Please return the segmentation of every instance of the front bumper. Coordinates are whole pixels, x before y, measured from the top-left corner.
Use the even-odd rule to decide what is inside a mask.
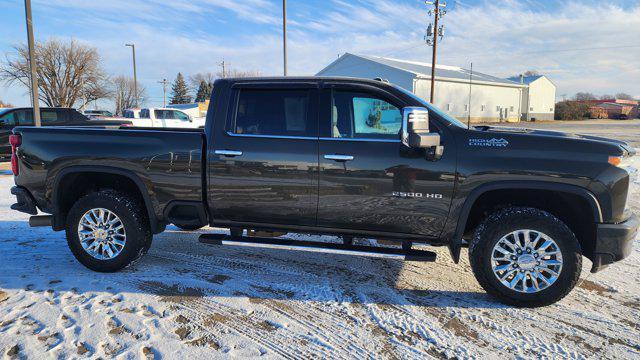
[[[634,213],[628,220],[618,224],[597,224],[597,239],[593,257],[593,264],[591,272],[594,273],[607,267],[608,265],[621,260],[629,256],[633,249],[633,244],[637,234],[640,225],[640,221]]]
[[[24,188],[17,186],[11,187],[11,194],[15,195],[17,200],[16,204],[11,205],[11,209],[14,210],[33,215],[37,215],[38,211],[37,210],[36,203],[29,191]]]

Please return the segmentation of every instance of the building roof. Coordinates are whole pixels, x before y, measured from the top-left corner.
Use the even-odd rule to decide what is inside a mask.
[[[347,57],[354,57],[367,60],[412,73],[419,77],[430,78],[432,68],[431,64],[420,62],[403,60],[381,57],[346,53],[333,63],[319,73],[319,74],[330,68],[334,64]],[[455,66],[440,65],[436,64],[436,78],[445,78],[469,81],[471,74],[470,70]],[[471,79],[477,82],[486,82],[507,85],[520,85],[519,80],[517,82],[493,76],[475,71],[474,70]]]
[[[523,77],[523,83],[528,85],[537,80],[545,76],[543,75],[535,75],[533,76],[527,76]],[[512,76],[514,77],[510,77],[507,79],[515,82],[520,83],[520,76]]]

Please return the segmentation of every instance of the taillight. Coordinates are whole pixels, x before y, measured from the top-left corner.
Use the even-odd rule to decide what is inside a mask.
[[[9,138],[9,142],[11,146],[12,150],[11,162],[13,175],[18,177],[19,173],[19,169],[17,153],[17,148],[21,145],[22,139],[21,140],[21,135],[17,134],[12,134]]]

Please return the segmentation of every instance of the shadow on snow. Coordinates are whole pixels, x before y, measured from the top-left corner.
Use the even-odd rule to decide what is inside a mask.
[[[203,245],[197,242],[198,233],[182,232],[173,227],[156,237],[149,253],[134,265],[117,273],[107,274],[92,272],[77,262],[67,247],[64,232],[54,232],[47,228],[29,228],[25,221],[0,221],[0,288],[38,292],[47,290],[62,291],[121,293],[140,293],[156,295],[165,301],[186,301],[213,296],[256,300],[279,300],[367,304],[408,305],[429,307],[500,308],[505,307],[491,299],[483,292],[442,290],[438,275],[454,269],[440,266],[426,276],[418,271],[425,267],[411,265],[401,259],[277,248]],[[427,267],[439,265],[431,263]]]

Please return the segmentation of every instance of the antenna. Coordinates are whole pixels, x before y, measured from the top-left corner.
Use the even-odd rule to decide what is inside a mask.
[[[469,87],[468,106],[468,122],[467,120],[468,129],[470,129],[471,115],[471,95],[472,85],[473,67],[473,63],[471,62],[470,70],[469,83]]]

